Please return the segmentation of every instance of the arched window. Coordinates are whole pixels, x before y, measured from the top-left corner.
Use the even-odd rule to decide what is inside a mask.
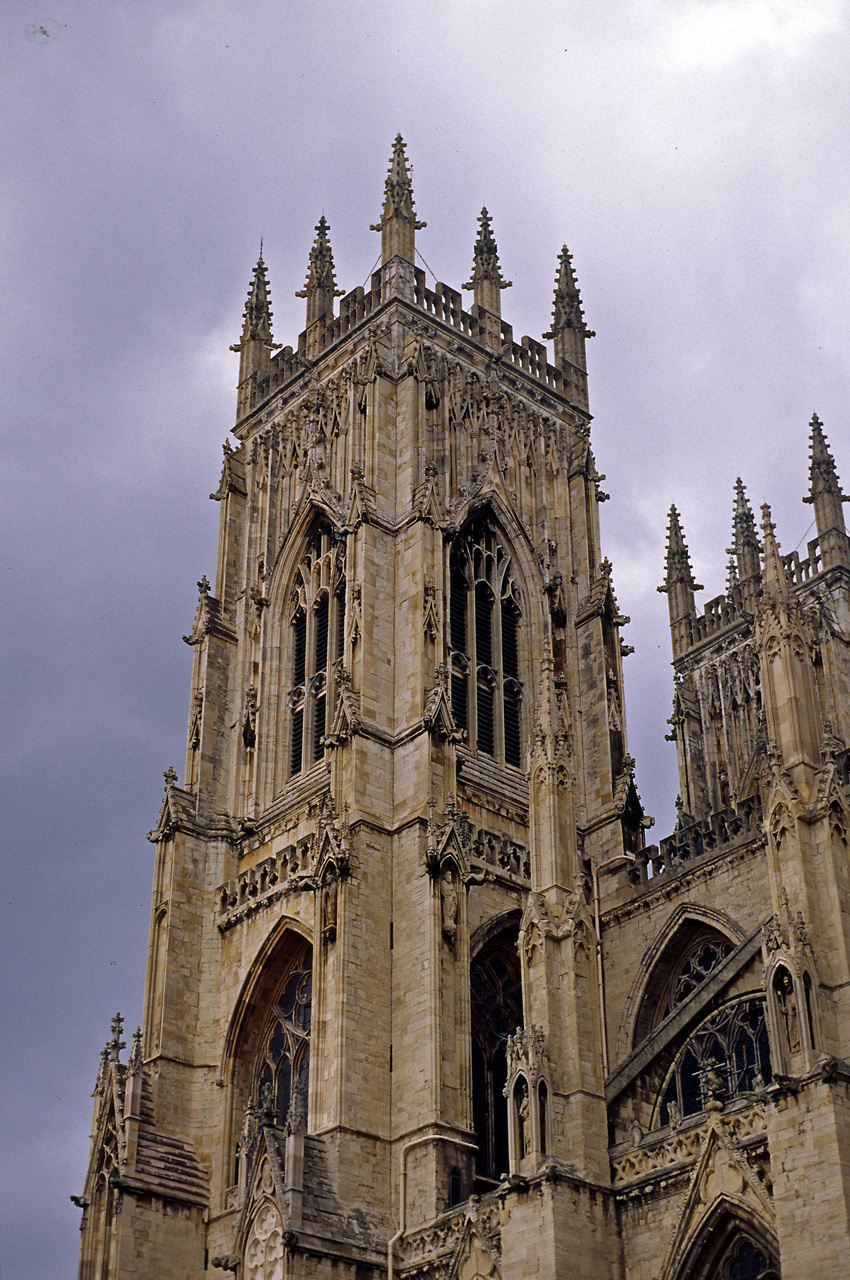
[[[711,1234],[696,1260],[688,1265],[682,1276],[682,1280],[780,1280],[780,1272],[774,1254],[774,1249],[763,1239],[736,1220],[727,1216]]]
[[[484,518],[471,522],[455,540],[450,559],[449,608],[452,711],[456,726],[466,732],[469,748],[499,761],[520,769],[522,758],[520,657],[519,653],[520,599],[510,556],[497,532]]]
[[[507,1074],[506,1040],[523,1022],[520,967],[517,949],[518,925],[513,925],[500,932],[485,945],[472,961],[470,975],[472,1027],[473,1120],[478,1146],[476,1176],[486,1186],[496,1182],[509,1168],[508,1119],[508,1101],[504,1096]]]
[[[768,1037],[763,998],[759,997],[728,1005],[711,1013],[691,1036],[680,1053],[666,1085],[662,1102],[660,1120],[662,1124],[700,1112],[712,1101],[722,1103],[767,1084],[772,1079]]]
[[[708,926],[686,925],[673,936],[655,965],[652,977],[646,989],[636,1023],[633,1043],[636,1047],[661,1022],[677,1008],[715,972],[734,949],[733,943],[717,930]]]
[[[333,693],[333,673],[343,656],[345,613],[345,583],[343,550],[334,530],[325,524],[314,532],[307,551],[296,573],[291,600],[290,674],[289,687],[289,775],[294,776],[309,768],[322,758]]]
[[[254,1067],[251,1097],[257,1106],[264,1109],[273,1106],[280,1126],[286,1122],[295,1093],[303,1117],[307,1099],[312,988],[312,948],[307,944],[293,958],[292,964],[272,1006]]]

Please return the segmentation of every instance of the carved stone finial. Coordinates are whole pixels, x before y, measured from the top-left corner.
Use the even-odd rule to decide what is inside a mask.
[[[196,582],[200,593],[203,596],[209,595],[210,590],[210,584],[205,574],[200,581]]]
[[[120,1012],[113,1017],[111,1025],[112,1036],[109,1046],[109,1054],[111,1062],[116,1063],[120,1062],[120,1051],[127,1047],[121,1038],[124,1020]]]
[[[170,766],[163,774],[166,792],[172,788],[177,783],[178,775],[174,768]]]
[[[141,1028],[137,1027],[133,1035],[132,1043],[128,1066],[130,1074],[136,1074],[142,1069],[142,1041]]]
[[[381,220],[369,228],[382,234],[382,260],[385,265],[394,257],[401,257],[410,262],[414,261],[414,231],[426,228],[426,223],[416,220],[414,209],[412,184],[402,136],[398,134],[394,140],[393,151],[385,184],[385,196]]]

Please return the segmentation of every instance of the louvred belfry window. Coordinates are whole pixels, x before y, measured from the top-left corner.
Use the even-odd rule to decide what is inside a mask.
[[[469,749],[519,769],[522,764],[521,698],[519,638],[521,621],[520,597],[508,551],[496,530],[484,519],[469,524],[453,545],[450,564],[449,625],[452,711],[456,726],[465,732]]]
[[[324,739],[332,709],[335,670],[342,660],[345,622],[345,582],[343,549],[335,533],[329,526],[323,526],[314,533],[307,552],[296,574],[291,599],[290,674],[289,701],[290,719],[289,775],[294,776],[321,760],[324,753]]]

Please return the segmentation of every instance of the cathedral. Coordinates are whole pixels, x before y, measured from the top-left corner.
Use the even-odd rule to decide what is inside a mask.
[[[803,555],[781,553],[768,506],[756,516],[737,481],[727,588],[700,609],[680,515],[670,509],[665,581],[675,671],[670,735],[678,754],[680,795],[674,832],[651,845],[624,728],[622,615],[598,531],[602,480],[592,453],[586,363],[587,326],[570,253],[559,255],[549,341],[516,340],[500,312],[504,280],[489,214],[482,209],[466,299],[416,266],[414,194],[402,137],[395,138],[380,217],[381,262],[367,289],[337,290],[328,223],[319,220],[302,291],[307,322],[294,347],[274,341],[267,270],[261,255],[252,275],[240,341],[236,421],[215,494],[221,521],[215,581],[198,583],[184,778],[169,769],[158,822],[143,1025],[130,1036],[117,1015],[97,1073],[90,1159],[82,1194],[81,1280],[385,1280],[834,1280],[850,1271],[850,554],[837,470],[820,420],[812,418],[808,494],[815,535]]]

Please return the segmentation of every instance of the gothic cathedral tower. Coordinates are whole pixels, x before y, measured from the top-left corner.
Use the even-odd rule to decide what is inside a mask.
[[[789,1181],[802,1111],[815,1117],[804,1175],[831,1206],[833,1258],[849,1240],[840,1167],[819,1168],[821,1149],[850,1162],[845,1066],[850,1040],[847,809],[850,566],[836,475],[821,434],[811,470],[822,562],[794,585],[766,514],[763,552],[740,488],[735,526],[738,575],[727,603],[698,619],[679,517],[672,516],[667,581],[678,680],[673,722],[682,773],[682,814],[674,837],[649,850],[624,729],[621,616],[599,540],[600,481],[591,453],[583,311],[569,252],[559,255],[551,332],[554,355],[501,320],[502,272],[488,212],[482,209],[473,254],[472,305],[415,266],[416,213],[403,140],[396,138],[378,224],[383,258],[368,290],[338,291],[327,222],[319,220],[303,291],[307,323],[295,349],[275,343],[263,256],[254,269],[241,334],[235,447],[224,445],[217,577],[199,584],[185,781],[169,770],[158,826],[144,1019],[125,1065],[118,1017],[97,1078],[91,1159],[83,1197],[81,1280],[188,1280],[219,1269],[245,1280],[479,1277],[604,1280],[779,1275],[809,1280],[793,1253],[802,1218]]]

